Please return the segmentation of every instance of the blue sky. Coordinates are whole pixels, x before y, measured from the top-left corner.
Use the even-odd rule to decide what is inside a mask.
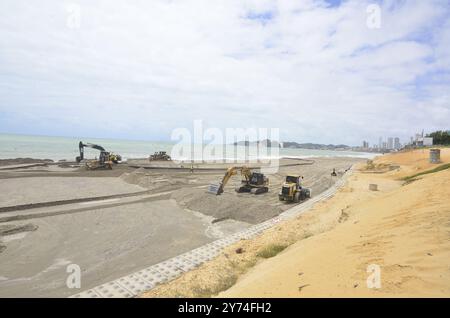
[[[180,127],[191,128],[194,119],[203,119],[206,126],[220,128],[255,127],[280,128],[282,139],[305,142],[360,144],[363,139],[376,143],[379,136],[398,136],[405,140],[418,131],[450,128],[450,9],[448,1],[375,1],[380,6],[380,28],[367,27],[371,12],[368,8],[374,1],[254,0],[250,1],[225,0],[209,1],[203,0],[65,1],[44,0],[39,2],[5,0],[0,3],[0,132],[68,136],[84,136],[141,139],[169,140],[173,129]]]
[[[326,3],[330,5],[328,6],[334,7],[338,7],[342,2],[342,0],[325,0]]]

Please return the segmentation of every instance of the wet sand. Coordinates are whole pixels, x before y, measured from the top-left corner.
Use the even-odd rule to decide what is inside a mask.
[[[54,165],[0,171],[0,208],[26,203],[51,202],[76,198],[81,200],[73,203],[0,213],[0,225],[5,229],[15,228],[20,229],[13,233],[0,231],[0,296],[5,297],[11,296],[64,297],[98,285],[177,255],[270,218],[293,206],[284,202],[279,202],[277,196],[282,181],[287,174],[303,174],[305,186],[312,187],[313,196],[328,188],[335,181],[330,174],[334,167],[340,173],[362,159],[340,158],[317,158],[312,165],[294,165],[296,160],[283,160],[279,173],[270,176],[270,192],[262,195],[239,194],[234,191],[234,186],[240,183],[241,175],[234,176],[220,197],[206,193],[207,184],[219,182],[229,165],[215,165],[210,171],[205,164],[192,172],[188,169],[137,169],[127,164],[115,166],[112,171],[87,171],[82,168],[71,167],[65,168]],[[70,264],[78,264],[82,270],[82,289],[72,290],[66,287],[66,267]],[[86,200],[112,194],[118,195],[113,199]]]

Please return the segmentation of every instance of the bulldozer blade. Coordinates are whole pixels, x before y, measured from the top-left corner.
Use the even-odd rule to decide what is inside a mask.
[[[208,187],[207,192],[211,194],[219,195],[220,193],[220,184],[210,184]]]

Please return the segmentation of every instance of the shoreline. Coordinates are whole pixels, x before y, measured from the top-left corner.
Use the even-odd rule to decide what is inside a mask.
[[[165,151],[170,155],[172,151],[173,147],[176,143],[153,141],[133,141],[113,139],[81,138],[34,136],[21,136],[9,135],[7,136],[0,134],[0,160],[17,158],[22,157],[28,157],[44,159],[50,159],[56,162],[60,160],[73,161],[79,155],[78,150],[78,144],[80,140],[101,145],[108,151],[120,154],[125,159],[133,159],[146,158],[155,152],[161,151]],[[255,148],[247,148],[244,146],[233,146],[227,149],[227,145],[222,145],[223,150],[228,149],[222,157],[231,157],[233,160],[243,154],[246,149],[250,157],[257,153],[262,157],[273,155],[278,158],[283,157],[296,156],[300,158],[345,156],[363,158],[371,158],[379,154],[370,152],[363,152],[352,150],[332,150],[297,148],[268,148],[263,151],[265,153],[255,152]],[[86,158],[93,158],[99,154],[94,150],[86,148]],[[205,160],[214,159],[222,160],[225,158],[214,158],[207,152],[199,153]],[[186,159],[179,155],[174,155],[175,159],[181,160]],[[216,150],[217,154],[223,152]]]
[[[319,158],[328,158],[332,159],[334,158],[365,159],[370,160],[382,155],[378,154],[360,153],[368,156],[336,155],[325,155],[321,156],[315,155],[310,155],[298,156],[288,155],[273,157],[267,157],[245,160],[230,158],[224,158],[208,160],[199,160],[173,159],[170,161],[150,161],[144,157],[127,158],[122,163],[130,163],[134,162],[145,163],[165,163],[188,164],[252,164],[257,163],[268,164],[272,161],[283,160],[306,160]],[[54,164],[54,165],[66,163],[74,164],[77,162],[72,159],[55,159],[45,158],[23,157],[12,157],[0,159],[0,167],[3,166],[25,164]]]

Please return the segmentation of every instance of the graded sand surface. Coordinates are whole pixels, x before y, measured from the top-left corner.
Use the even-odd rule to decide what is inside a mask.
[[[28,178],[11,178],[0,181],[0,207],[62,200],[83,198],[140,192],[146,190],[136,185],[129,184],[118,178],[108,178],[104,177],[94,178],[74,177],[70,178],[60,177],[32,177]]]
[[[58,297],[69,296],[77,291],[68,289],[64,283],[67,277],[66,268],[68,264],[78,264],[82,270],[82,289],[88,289],[132,272],[177,255],[188,249],[202,245],[213,240],[204,234],[207,225],[202,219],[191,215],[179,208],[173,200],[131,204],[116,208],[95,208],[88,212],[29,220],[38,229],[23,231],[19,235],[2,237],[7,247],[0,255],[0,297]],[[8,222],[9,225],[23,224],[21,222]],[[5,225],[0,224],[0,229]]]
[[[270,175],[270,192],[263,195],[238,194],[233,189],[240,183],[241,175],[234,176],[225,188],[225,193],[219,196],[206,193],[207,184],[220,182],[228,165],[214,164],[210,170],[205,163],[201,169],[169,169],[165,168],[138,169],[126,164],[116,166],[110,171],[87,171],[82,168],[67,168],[52,166],[0,171],[0,207],[29,203],[36,203],[72,199],[88,199],[94,197],[94,201],[90,200],[0,212],[0,296],[68,296],[121,277],[185,252],[222,237],[232,234],[277,215],[295,205],[278,201],[278,190],[287,174],[304,175],[304,185],[311,188],[314,196],[332,186],[347,168],[362,159],[342,158],[318,158],[311,161],[284,159],[278,174]],[[66,267],[70,264],[78,264],[82,271],[82,289],[72,290],[65,285],[67,276]],[[112,199],[98,200],[97,196],[120,195]],[[334,167],[338,171],[339,177],[330,177]],[[139,195],[127,196],[121,194],[139,192]]]
[[[160,286],[142,296],[146,297],[176,296],[265,297],[387,297],[422,296],[450,297],[450,202],[450,169],[417,177],[415,181],[406,183],[398,178],[438,166],[428,163],[428,151],[417,151],[387,155],[376,160],[369,170],[365,164],[360,164],[347,183],[333,198],[315,205],[310,211],[291,221],[287,221],[267,231],[257,238],[238,242],[212,261],[170,283]],[[367,278],[373,278],[371,268],[380,267],[381,288],[368,288]],[[450,149],[442,149],[442,162],[450,162]],[[369,191],[369,184],[377,184],[379,191]]]

